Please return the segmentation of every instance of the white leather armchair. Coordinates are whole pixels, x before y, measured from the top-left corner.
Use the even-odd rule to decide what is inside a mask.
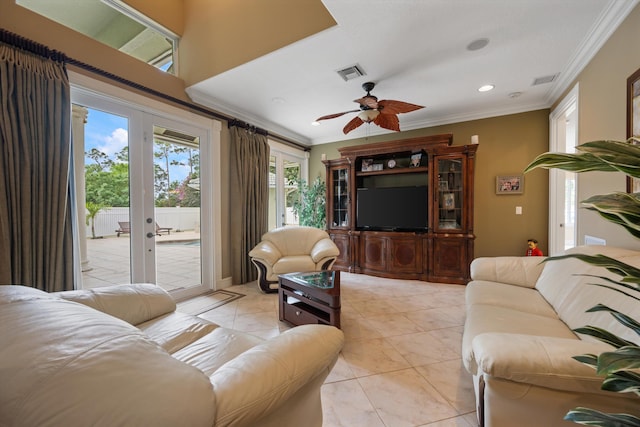
[[[265,293],[277,292],[278,286],[278,275],[288,273],[300,271],[304,272],[330,269],[339,254],[339,250],[325,231],[313,227],[301,226],[287,226],[278,228],[264,234],[261,242],[256,245],[249,253],[251,260],[258,270],[260,287]]]

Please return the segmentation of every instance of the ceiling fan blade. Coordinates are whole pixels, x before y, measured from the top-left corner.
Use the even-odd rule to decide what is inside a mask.
[[[364,123],[364,122],[360,117],[356,116],[350,121],[347,124],[343,129],[344,134],[346,134],[351,131],[355,129]]]
[[[361,110],[349,110],[351,111],[346,111],[344,112],[327,115],[321,117],[315,120],[317,121],[331,119],[339,117],[345,114],[351,113],[354,112],[358,112]]]
[[[372,121],[377,125],[383,128],[395,131],[400,131],[399,120],[397,116],[392,114],[380,114]]]
[[[328,115],[317,118],[316,121],[334,119],[337,117],[343,116],[346,114],[352,113],[356,113],[360,111],[361,110],[351,110],[349,111],[343,111],[342,113],[328,114]]]
[[[382,100],[377,103],[379,104],[381,113],[386,114],[396,114],[405,113],[413,111],[424,108],[423,106],[418,105],[405,102],[401,101],[391,100]]]
[[[369,95],[362,98],[354,100],[354,102],[356,102],[363,106],[367,107],[371,109],[377,109],[379,104],[377,98],[374,96]]]

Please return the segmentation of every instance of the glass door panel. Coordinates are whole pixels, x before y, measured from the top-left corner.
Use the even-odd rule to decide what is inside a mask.
[[[446,158],[437,160],[438,182],[438,195],[437,199],[438,203],[436,228],[443,230],[463,228],[462,220],[463,204],[464,201],[463,194],[462,158]]]
[[[156,284],[167,290],[172,290],[188,288],[202,285],[200,223],[201,214],[200,179],[200,137],[185,132],[163,126],[153,125],[154,214],[156,266]]]
[[[331,169],[333,188],[333,205],[331,213],[330,223],[332,227],[349,227],[348,209],[349,207],[348,180],[348,170],[345,168]]]
[[[282,178],[281,184],[284,189],[285,213],[283,225],[299,225],[299,218],[294,213],[293,206],[296,200],[299,198],[298,183],[301,179],[301,166],[300,162],[289,158],[283,158],[283,168],[284,172]]]
[[[288,225],[299,225],[299,218],[294,214],[293,206],[298,197],[298,182],[302,179],[306,179],[306,160],[294,154],[277,150],[271,145],[271,151],[269,173],[269,203],[268,224],[269,230]]]
[[[129,164],[129,121],[127,117],[96,109],[73,104],[73,131],[74,159],[76,174],[76,191],[80,240],[80,258],[84,288],[90,288],[131,282],[131,248]]]

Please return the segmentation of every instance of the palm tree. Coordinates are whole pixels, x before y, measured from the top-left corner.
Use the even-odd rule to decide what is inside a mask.
[[[89,225],[89,221],[91,220],[91,225],[92,239],[96,239],[95,230],[95,218],[101,209],[103,209],[105,206],[101,204],[90,202],[86,202],[86,208],[88,212],[86,216],[86,225]]]

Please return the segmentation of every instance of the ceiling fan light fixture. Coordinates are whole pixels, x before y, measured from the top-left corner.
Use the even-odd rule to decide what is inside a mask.
[[[378,110],[372,109],[368,109],[370,110],[364,110],[358,114],[358,117],[363,121],[367,123],[369,123],[373,121],[377,118],[380,113]]]

